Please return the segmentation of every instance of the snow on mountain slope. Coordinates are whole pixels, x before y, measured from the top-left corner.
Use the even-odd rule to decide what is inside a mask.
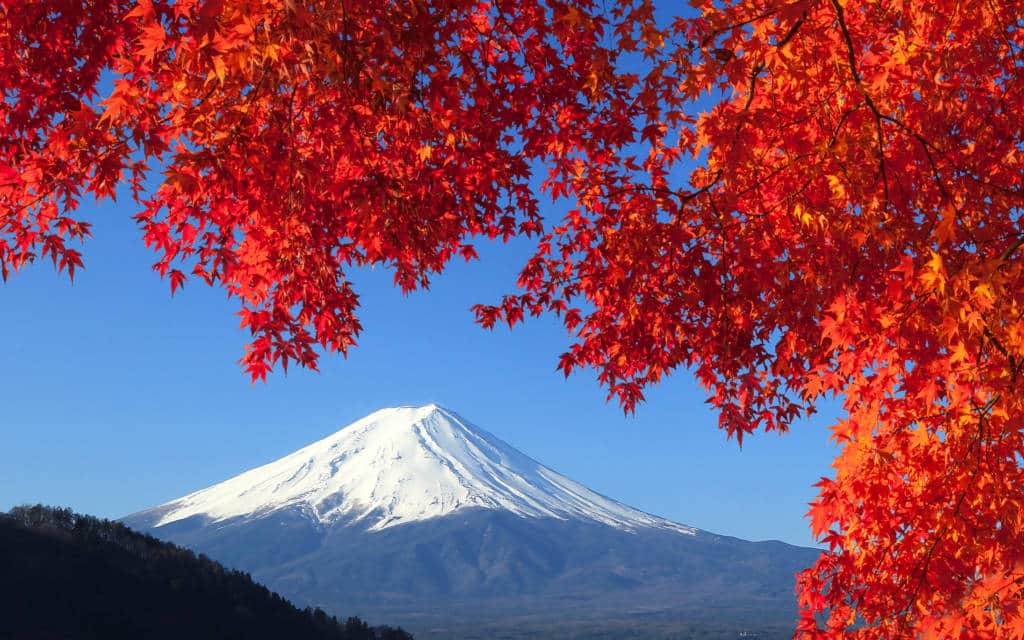
[[[655,517],[598,494],[535,461],[448,410],[433,404],[420,407],[385,408],[365,417],[339,431],[285,457],[151,510],[160,514],[157,527],[193,516],[204,516],[214,521],[263,515],[285,508],[298,508],[323,524],[344,520],[358,522],[373,530],[438,517],[469,508],[504,510],[525,517],[592,520],[621,529],[657,528],[692,534],[696,529]]]

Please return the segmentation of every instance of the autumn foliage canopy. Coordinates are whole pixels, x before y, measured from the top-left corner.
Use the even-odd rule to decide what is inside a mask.
[[[529,236],[537,250],[521,271],[518,291],[474,311],[483,327],[545,313],[561,317],[571,339],[560,369],[592,368],[628,410],[641,400],[644,389],[675,369],[690,369],[706,387],[724,430],[738,439],[757,430],[784,430],[832,393],[845,399],[845,416],[831,428],[841,450],[809,513],[828,551],[798,579],[802,637],[1024,638],[1024,227],[1024,22],[1020,4],[1003,0],[694,0],[691,8],[642,0],[0,0],[0,268],[4,277],[40,257],[73,275],[90,225],[75,216],[82,197],[111,198],[121,186],[137,200],[137,221],[173,291],[189,278],[223,286],[238,302],[252,341],[242,361],[254,379],[290,362],[315,367],[320,351],[346,351],[358,336],[357,297],[344,274],[355,265],[384,265],[404,290],[422,287],[452,259],[474,258],[473,239]],[[545,217],[552,199],[570,209],[563,218]]]

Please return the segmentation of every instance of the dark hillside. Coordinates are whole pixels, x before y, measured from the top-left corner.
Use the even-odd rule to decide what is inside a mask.
[[[204,556],[136,532],[119,523],[76,514],[69,510],[37,506],[16,508],[0,517],[0,638],[70,640],[127,638],[153,640],[190,639],[249,640],[290,638],[316,640],[411,640],[409,633],[388,627],[372,628],[356,617],[342,623],[318,610],[301,610],[241,572],[230,570]]]

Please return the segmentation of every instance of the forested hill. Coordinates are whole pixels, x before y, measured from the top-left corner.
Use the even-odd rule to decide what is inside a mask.
[[[405,631],[388,627],[372,628],[356,617],[342,623],[318,610],[301,610],[241,572],[230,570],[206,557],[130,529],[119,523],[78,514],[67,509],[40,506],[18,507],[0,516],[0,639],[89,639],[144,638],[148,640],[209,639],[412,640]]]

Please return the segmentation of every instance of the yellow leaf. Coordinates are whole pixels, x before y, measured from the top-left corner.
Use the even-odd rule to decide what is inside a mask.
[[[989,284],[985,283],[979,283],[974,289],[975,296],[981,300],[987,301],[991,301],[995,299],[995,295],[992,290]]]
[[[793,209],[793,214],[802,225],[806,227],[810,227],[814,226],[814,217],[798,202]]]
[[[924,267],[919,277],[922,283],[927,287],[931,287],[937,289],[940,294],[945,294],[946,276],[942,259],[940,255],[934,251],[931,251],[931,257]]]
[[[829,175],[827,178],[829,183],[830,189],[833,195],[837,199],[845,199],[845,189],[841,180],[837,175]]]

